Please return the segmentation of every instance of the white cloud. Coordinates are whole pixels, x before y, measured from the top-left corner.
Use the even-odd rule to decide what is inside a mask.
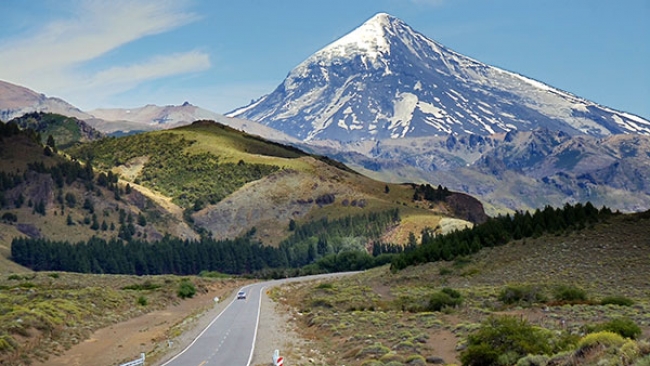
[[[74,16],[67,19],[54,19],[28,36],[0,40],[0,78],[50,94],[61,95],[61,91],[98,91],[107,86],[109,90],[123,91],[143,81],[166,76],[204,70],[210,67],[208,55],[199,51],[157,56],[145,61],[132,61],[130,66],[120,66],[85,74],[82,69],[95,59],[128,43],[144,37],[169,31],[197,20],[199,16],[184,10],[186,1],[160,0],[132,1],[124,0],[103,1],[99,0],[81,1],[78,7],[72,10]]]
[[[79,102],[86,104],[96,104],[102,100],[106,100],[111,96],[131,89],[144,82],[175,75],[202,71],[210,68],[210,62],[207,54],[197,51],[161,56],[156,56],[143,62],[126,66],[117,66],[96,73],[82,83],[72,84],[61,89],[65,94],[78,95]]]

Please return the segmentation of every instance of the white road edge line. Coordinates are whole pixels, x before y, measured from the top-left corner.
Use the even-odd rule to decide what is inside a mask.
[[[250,365],[252,361],[255,347],[256,339],[259,327],[260,316],[261,312],[261,302],[263,294],[263,292],[266,287],[267,286],[263,286],[260,290],[259,297],[258,310],[256,323],[255,330],[253,338],[252,345],[250,353],[248,362],[246,366],[250,366]]]
[[[192,347],[199,338],[206,332],[208,328],[210,328],[227,309],[236,301],[236,295],[228,306],[221,311],[206,327],[187,347],[168,361],[160,366],[165,366],[172,362],[183,354]],[[239,289],[242,290],[247,287],[252,286],[250,285]],[[259,320],[259,308],[258,310],[258,322]]]

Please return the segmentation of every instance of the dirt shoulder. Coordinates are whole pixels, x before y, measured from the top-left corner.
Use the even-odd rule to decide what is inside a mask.
[[[60,355],[52,355],[44,362],[35,362],[32,366],[84,366],[91,360],[93,365],[102,366],[113,366],[139,358],[141,353],[145,353],[147,365],[161,365],[188,346],[232,300],[234,295],[243,284],[234,282],[227,287],[212,289],[206,293],[161,310],[152,312],[96,331],[87,339],[75,345]],[[271,365],[273,352],[277,349],[286,360],[291,359],[297,360],[299,355],[307,355],[308,344],[299,337],[293,328],[288,309],[284,309],[265,294],[262,299],[260,321],[252,365],[263,366]],[[220,298],[217,303],[214,298]]]
[[[34,362],[33,366],[78,366],[87,365],[90,359],[93,365],[102,366],[116,365],[136,359],[144,352],[147,356],[147,365],[158,365],[184,348],[206,327],[214,316],[222,311],[232,299],[232,294],[243,284],[236,280],[223,287],[216,287],[205,293],[158,311],[154,311],[138,317],[97,330],[87,339],[73,346],[62,354],[58,355],[52,355],[44,362]],[[215,298],[219,298],[220,302],[215,302]]]

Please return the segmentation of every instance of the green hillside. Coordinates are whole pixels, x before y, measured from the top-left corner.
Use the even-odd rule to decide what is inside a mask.
[[[57,148],[63,149],[68,148],[76,144],[92,141],[103,137],[102,133],[96,130],[84,122],[75,118],[52,113],[34,112],[14,119],[8,122],[16,123],[21,129],[31,129],[40,134],[40,139],[43,144],[47,144],[49,135],[54,139],[50,142]]]
[[[221,248],[241,239],[247,243],[240,248],[251,248],[258,260],[250,265],[218,266],[219,260],[205,264],[195,263],[185,266],[166,267],[152,264],[140,274],[174,273],[192,274],[205,269],[237,273],[257,271],[267,268],[299,267],[313,263],[340,249],[368,252],[375,243],[387,244],[377,248],[392,248],[403,245],[411,232],[418,235],[425,226],[441,232],[485,218],[481,204],[470,197],[425,185],[407,185],[387,184],[366,178],[329,159],[304,153],[297,149],[264,140],[210,121],[199,121],[189,126],[116,138],[112,137],[73,146],[63,151],[41,144],[42,136],[33,129],[19,130],[14,123],[4,125],[1,149],[2,199],[0,210],[4,230],[0,240],[6,254],[11,253],[11,242],[18,237],[26,236],[28,244],[21,244],[21,253],[44,241],[68,248],[69,244],[123,241],[158,245],[177,245],[172,241],[199,240],[207,247]],[[35,269],[64,270],[119,273],[136,273],[131,265],[89,261],[66,267],[46,267],[27,261],[24,255],[22,263]],[[283,252],[279,260],[263,246],[272,246]],[[51,248],[60,255],[68,250]],[[218,258],[222,249],[215,249],[214,257]],[[319,240],[322,247],[313,255]],[[322,268],[338,267],[331,263]],[[101,261],[109,258],[102,253]],[[459,221],[451,226],[449,220]],[[5,271],[16,267],[7,265]]]

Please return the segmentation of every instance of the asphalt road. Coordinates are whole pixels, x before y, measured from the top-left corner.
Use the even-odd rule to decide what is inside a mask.
[[[235,298],[208,326],[187,348],[162,366],[248,366],[252,357],[259,319],[261,298],[264,288],[271,283],[267,282],[247,286],[241,289],[247,293],[246,300]]]
[[[336,274],[312,276],[265,282],[249,285],[240,289],[246,292],[247,296],[245,300],[235,298],[208,326],[189,346],[169,361],[160,366],[249,366],[252,359],[259,321],[261,306],[261,298],[265,288],[288,282],[311,280],[326,277],[332,277],[353,274],[351,273],[338,273]]]

